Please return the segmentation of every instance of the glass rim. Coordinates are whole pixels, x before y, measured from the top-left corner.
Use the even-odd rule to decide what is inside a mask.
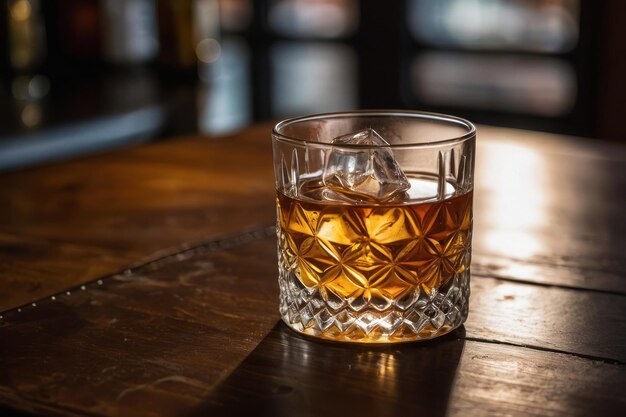
[[[279,122],[272,128],[272,134],[275,140],[300,146],[319,148],[337,147],[344,148],[373,149],[381,147],[374,145],[346,144],[339,145],[330,143],[313,141],[298,138],[279,133],[279,130],[292,124],[323,119],[332,119],[352,117],[391,117],[395,116],[400,117],[432,121],[454,125],[466,128],[467,132],[462,135],[433,141],[417,143],[389,144],[387,147],[394,149],[410,149],[432,147],[460,143],[475,138],[477,129],[474,124],[465,119],[455,116],[438,113],[408,110],[397,110],[393,109],[379,110],[374,109],[372,110],[358,110],[320,113],[289,118]]]

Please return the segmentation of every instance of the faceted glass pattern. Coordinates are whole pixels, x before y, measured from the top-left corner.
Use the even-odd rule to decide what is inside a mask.
[[[333,204],[294,198],[278,193],[278,238],[280,301],[281,315],[288,325],[300,332],[328,339],[366,343],[384,343],[428,339],[446,333],[462,324],[467,315],[472,224],[472,191],[443,200],[410,204],[358,205]]]
[[[273,128],[272,139],[277,205],[278,260],[281,316],[284,322],[297,332],[334,341],[360,343],[394,343],[428,339],[445,334],[464,323],[468,313],[472,228],[473,173],[476,129],[470,122],[456,117],[438,114],[391,110],[364,110],[310,115],[282,121]]]

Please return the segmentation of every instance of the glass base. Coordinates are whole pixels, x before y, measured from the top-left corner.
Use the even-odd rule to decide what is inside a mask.
[[[323,289],[305,287],[293,273],[279,267],[280,311],[283,321],[292,329],[302,334],[339,342],[387,344],[426,340],[447,334],[465,322],[468,312],[470,270],[454,275],[448,283],[438,289],[431,289],[429,293],[414,288],[414,301],[408,304],[392,302],[390,307],[379,310],[370,305],[366,305],[356,310],[346,301],[338,305],[335,299],[330,306]]]

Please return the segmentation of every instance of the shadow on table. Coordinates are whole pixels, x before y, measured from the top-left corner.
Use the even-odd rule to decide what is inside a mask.
[[[433,341],[395,345],[378,346],[347,345],[320,341],[299,336],[280,321],[269,334],[235,371],[214,389],[204,404],[193,412],[190,416],[242,416],[261,415],[298,417],[303,416],[346,416],[350,415],[385,416],[413,415],[446,416],[449,398],[464,345],[464,327],[448,335]]]

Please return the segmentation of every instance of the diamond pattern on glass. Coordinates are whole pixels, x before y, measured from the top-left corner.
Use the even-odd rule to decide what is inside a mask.
[[[294,199],[278,194],[279,283],[281,288],[281,314],[286,322],[298,331],[332,339],[362,342],[393,342],[432,338],[461,325],[467,315],[472,217],[472,193],[466,193],[443,201],[401,205],[365,206],[332,205]]]

